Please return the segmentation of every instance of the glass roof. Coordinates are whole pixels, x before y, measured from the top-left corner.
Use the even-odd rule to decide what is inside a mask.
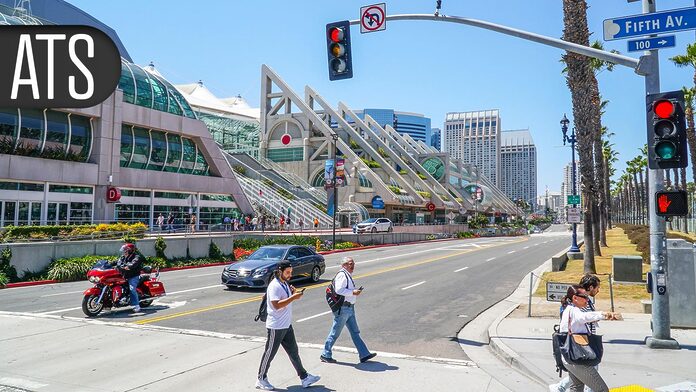
[[[173,114],[185,116],[191,118],[198,118],[186,100],[175,87],[162,77],[147,71],[143,68],[122,58],[122,68],[118,88],[123,91],[123,101],[145,107]]]

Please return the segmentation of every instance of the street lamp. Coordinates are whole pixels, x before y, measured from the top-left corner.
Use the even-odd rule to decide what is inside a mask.
[[[337,191],[336,177],[337,171],[337,141],[339,138],[338,134],[334,133],[331,136],[333,140],[333,178],[332,182],[333,190],[333,204],[332,231],[332,249],[335,249],[336,241],[336,213],[338,208]]]
[[[576,140],[575,129],[573,128],[570,136],[567,135],[568,129],[568,125],[570,122],[564,113],[563,119],[560,121],[563,138],[563,144],[566,145],[566,141],[571,144],[572,168],[572,177],[571,181],[572,185],[572,195],[575,196],[577,192],[576,187],[576,174],[575,151],[575,146]],[[573,222],[572,227],[572,243],[569,252],[580,252],[579,248],[577,244],[577,224]],[[577,205],[573,204],[574,209]]]

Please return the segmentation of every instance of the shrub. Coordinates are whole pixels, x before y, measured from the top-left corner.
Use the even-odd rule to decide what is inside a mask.
[[[105,224],[93,225],[89,224],[85,225],[64,225],[42,226],[21,226],[15,227],[13,226],[6,228],[3,240],[7,242],[16,239],[24,239],[28,238],[35,239],[45,239],[53,237],[84,236],[89,236],[95,234],[102,236],[107,236],[111,233],[127,232],[137,236],[142,236],[148,227],[142,223],[138,222],[133,224],[125,223]]]
[[[156,256],[152,257],[147,257],[145,263],[147,265],[157,268],[163,268],[168,266],[169,264],[168,260],[163,257]]]
[[[457,238],[472,238],[476,237],[475,233],[471,232],[472,231],[468,231],[466,232],[458,232],[456,235]]]
[[[247,175],[246,174],[246,170],[243,166],[239,165],[236,165],[232,167],[234,172],[243,176]]]
[[[431,193],[426,191],[416,191],[421,197],[426,198],[426,199],[431,197]]]
[[[426,178],[427,177],[423,174],[418,172],[417,174],[419,178],[425,180]]]
[[[354,248],[361,247],[361,245],[353,242],[347,241],[345,242],[338,242],[335,247],[335,249],[349,249]]]
[[[7,276],[2,272],[0,272],[0,288],[4,288],[9,282],[9,280]]]
[[[155,241],[154,246],[157,258],[165,259],[166,260],[167,258],[164,252],[166,251],[167,245],[163,237],[162,236],[158,236]]]
[[[90,255],[82,257],[66,258],[55,260],[49,265],[48,272],[48,279],[55,280],[63,282],[70,281],[84,280],[86,278],[86,274],[97,261],[105,259],[112,261],[118,258],[115,256],[95,256]]]
[[[402,190],[398,187],[393,185],[389,185],[387,186],[395,195],[399,195],[402,194]]]
[[[135,244],[137,240],[136,237],[133,236],[129,234],[127,234],[123,236],[122,239],[124,243],[130,243]]]
[[[11,265],[12,251],[9,247],[5,247],[4,249],[0,250],[0,271],[10,282],[14,282],[18,280],[17,272],[14,266]]]
[[[222,252],[220,248],[213,242],[211,242],[209,246],[209,257],[212,259],[218,260],[223,258],[224,257]]]

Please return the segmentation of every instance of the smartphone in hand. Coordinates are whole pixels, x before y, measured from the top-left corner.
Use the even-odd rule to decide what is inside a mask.
[[[361,286],[357,289],[360,291],[364,290],[363,289],[363,286]]]
[[[303,294],[306,289],[307,288],[301,288],[298,290],[300,294]]]

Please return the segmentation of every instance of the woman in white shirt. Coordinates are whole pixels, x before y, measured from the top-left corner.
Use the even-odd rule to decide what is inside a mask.
[[[584,334],[590,334],[587,324],[603,320],[612,320],[620,318],[612,312],[589,311],[585,311],[589,297],[585,290],[580,285],[572,285],[568,290],[565,299],[570,300],[573,304],[566,307],[562,314],[560,325],[560,332],[568,332],[569,324],[571,333]],[[601,377],[595,367],[586,365],[581,365],[569,363],[563,358],[564,365],[568,371],[571,382],[569,386],[571,392],[582,392],[585,385],[591,388],[593,392],[608,392],[609,390],[605,382]]]

